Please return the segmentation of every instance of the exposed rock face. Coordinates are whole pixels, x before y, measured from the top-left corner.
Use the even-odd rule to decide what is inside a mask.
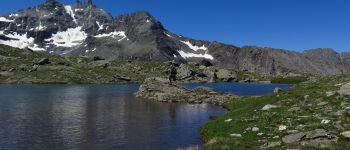
[[[338,139],[338,137],[330,133],[323,129],[318,129],[314,130],[306,132],[301,132],[293,134],[288,135],[282,138],[282,141],[287,144],[297,144],[295,145],[301,144],[306,146],[310,146],[318,148],[330,148]]]
[[[254,47],[252,46],[238,47],[221,43],[196,40],[178,35],[170,32],[165,29],[159,21],[147,12],[137,12],[132,14],[119,16],[115,18],[108,13],[94,5],[92,0],[83,5],[79,0],[75,5],[64,5],[55,0],[47,0],[46,2],[38,6],[22,10],[12,14],[0,15],[0,44],[21,48],[27,47],[33,50],[62,55],[74,56],[83,55],[92,57],[99,56],[109,60],[154,60],[161,61],[176,60],[183,63],[191,61],[199,63],[208,67],[212,65],[228,69],[243,70],[270,75],[286,75],[301,74],[305,73],[323,75],[338,74],[350,71],[350,53],[338,53],[331,49],[323,49],[309,50],[301,53],[278,49]]]
[[[144,81],[144,82],[140,87],[139,91],[136,94],[136,96],[142,98],[154,101],[165,102],[172,102],[195,103],[208,103],[218,105],[223,105],[224,102],[230,99],[234,98],[238,98],[238,96],[233,96],[235,95],[214,92],[213,90],[205,88],[200,88],[193,90],[186,89],[182,87],[180,86],[182,85],[170,85],[167,80],[159,78],[149,78]]]

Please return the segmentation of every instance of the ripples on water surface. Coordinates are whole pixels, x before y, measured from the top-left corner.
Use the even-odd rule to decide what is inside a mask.
[[[225,113],[224,109],[205,104],[196,105],[182,104],[173,104],[150,102],[137,99],[131,94],[138,90],[138,85],[0,85],[0,149],[48,149],[52,150],[73,149],[106,149],[155,150],[174,149],[191,145],[201,145],[198,130],[200,126],[209,121],[209,116]],[[188,85],[192,87],[199,85]]]

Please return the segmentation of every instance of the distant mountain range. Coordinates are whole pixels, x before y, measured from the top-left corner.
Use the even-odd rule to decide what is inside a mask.
[[[35,51],[41,51],[54,54],[69,56],[85,55],[90,57],[97,56],[112,60],[140,60],[163,61],[176,60],[182,62],[194,62],[209,61],[214,65],[231,69],[244,70],[257,73],[269,75],[278,75],[307,74],[324,75],[345,73],[350,70],[350,53],[338,53],[331,49],[322,49],[308,50],[301,53],[297,52],[270,48],[263,48],[250,46],[240,47],[221,43],[193,39],[172,33],[166,30],[159,21],[147,12],[136,12],[132,14],[119,16],[115,18],[103,10],[95,6],[91,0],[83,3],[78,0],[76,4],[72,5],[64,5],[55,0],[48,0],[38,6],[21,10],[17,12],[0,16],[0,44],[8,45],[13,47],[22,48],[29,48]]]

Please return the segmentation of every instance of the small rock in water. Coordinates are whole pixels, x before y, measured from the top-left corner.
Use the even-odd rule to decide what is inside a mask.
[[[242,135],[240,134],[230,134],[231,137],[242,137]]]
[[[278,108],[279,106],[268,104],[264,106],[261,110],[266,111],[274,108]]]
[[[225,122],[231,122],[232,121],[231,117],[230,119],[225,120]]]
[[[350,139],[350,131],[344,131],[346,132],[343,132],[340,134],[346,138]]]
[[[277,87],[274,89],[274,93],[277,94],[283,91],[282,90],[282,89]]]

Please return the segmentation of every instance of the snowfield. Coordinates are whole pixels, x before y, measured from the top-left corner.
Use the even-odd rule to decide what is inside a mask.
[[[202,50],[206,51],[207,50],[209,49],[204,45],[200,47],[195,45],[194,45],[188,41],[180,41],[185,44],[191,49],[195,51]]]
[[[115,31],[110,33],[100,34],[93,37],[98,38],[111,37],[119,40],[117,41],[119,42],[125,39],[129,40],[126,35],[125,32],[126,31]]]
[[[72,47],[80,45],[88,36],[87,35],[84,31],[81,31],[82,27],[79,27],[75,28],[70,28],[65,31],[56,33],[55,35],[54,33],[50,39],[46,39],[45,41],[51,41],[52,43],[53,44],[59,47]]]
[[[37,44],[34,43],[34,38],[30,37],[29,39],[27,36],[27,34],[20,34],[16,33],[4,34],[4,32],[2,31],[0,31],[0,35],[3,35],[9,38],[11,38],[11,40],[0,40],[0,44],[2,44],[18,48],[29,48],[35,51],[45,51],[45,49],[44,48],[40,48]]]
[[[213,60],[214,58],[213,56],[207,53],[203,54],[197,54],[191,53],[187,53],[181,50],[180,49],[179,53],[182,57],[186,59],[187,58],[203,58]]]
[[[4,17],[0,17],[0,22],[14,22],[14,20],[10,20]]]

